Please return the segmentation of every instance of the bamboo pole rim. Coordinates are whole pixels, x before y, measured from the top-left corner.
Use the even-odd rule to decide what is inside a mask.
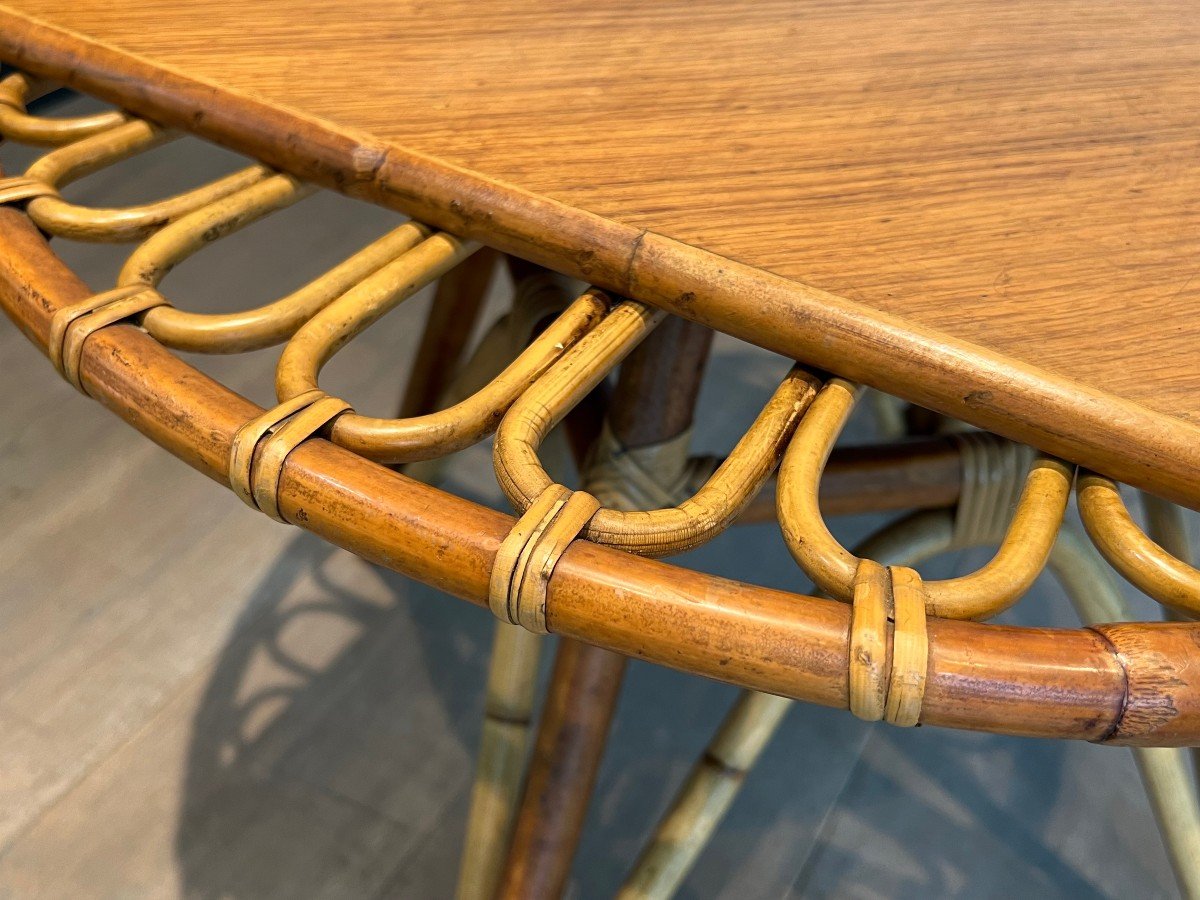
[[[1200,686],[1189,674],[1190,658],[1170,658],[1184,644],[1195,650],[1196,625],[1147,623],[1056,631],[929,619],[929,665],[923,711],[926,724],[1135,744],[1179,745],[1200,742]],[[843,604],[735,583],[576,540],[563,555],[547,591],[548,630],[747,687],[844,708],[848,705],[845,662],[850,610]],[[282,516],[360,555],[482,604],[494,555],[514,519],[412,481],[317,438],[300,444],[283,465],[278,489]],[[99,332],[84,348],[81,370],[84,384],[102,403],[199,469],[224,483],[234,431],[261,411],[177,358],[143,332],[118,326]],[[17,211],[0,209],[0,303],[36,344],[45,349],[53,311],[87,294]],[[1078,656],[1063,685],[1034,710],[1012,706],[1013,692],[1040,682],[1039,668],[1063,653]],[[680,615],[721,635],[720,643],[679,653],[665,639]],[[1149,712],[1158,699],[1146,686],[1162,684],[1164,665],[1183,686],[1170,716]],[[453,541],[476,562],[464,567],[425,569],[439,541]],[[781,661],[761,642],[769,633],[791,649]],[[984,646],[996,668],[981,669],[977,652]],[[668,593],[653,585],[662,578],[674,586]],[[354,509],[353,525],[338,513]],[[588,598],[603,597],[599,608]]]

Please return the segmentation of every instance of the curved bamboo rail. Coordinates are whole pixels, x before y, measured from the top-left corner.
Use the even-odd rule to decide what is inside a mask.
[[[922,714],[925,724],[1146,746],[1200,743],[1199,626],[1180,623],[1115,624],[1077,630],[1014,628],[932,618],[929,622],[929,667]],[[587,542],[576,542],[563,554],[549,586],[547,618],[553,632],[752,689],[843,708],[848,706],[846,655],[851,610],[844,604],[746,585],[627,555]],[[514,519],[401,476],[323,440],[309,440],[290,453],[280,473],[278,500],[282,517],[375,562],[481,605],[486,602],[493,558]],[[262,410],[196,371],[139,330],[121,324],[94,333],[82,348],[81,377],[89,393],[152,439],[221,483],[228,483],[228,457],[235,432]],[[63,267],[25,217],[15,210],[0,210],[0,300],[10,318],[40,347],[45,348],[54,311],[90,295],[90,291]]]
[[[850,601],[861,560],[836,541],[825,524],[818,505],[819,482],[824,465],[854,405],[858,392],[857,386],[834,377],[821,390],[796,432],[780,466],[777,499],[778,516],[787,546],[799,565],[820,589],[839,600]],[[1009,528],[995,557],[981,569],[963,577],[923,583],[929,613],[945,618],[975,619],[993,616],[1020,599],[1046,564],[1068,503],[1073,471],[1066,463],[1043,456],[1033,466]]]
[[[273,171],[263,165],[254,165],[181,194],[144,204],[120,208],[90,208],[71,203],[56,195],[59,189],[98,170],[177,139],[182,134],[163,129],[141,120],[131,120],[54,150],[32,163],[25,173],[26,177],[54,189],[54,194],[29,200],[26,208],[31,219],[43,230],[56,236],[82,241],[120,242],[142,240],[167,223],[269,177]]]
[[[259,167],[139,210],[147,217],[127,223],[131,235],[151,234],[126,262],[117,290],[88,297],[13,209],[0,211],[0,221],[11,225],[0,246],[19,245],[29,257],[3,261],[7,309],[28,335],[48,350],[76,386],[120,411],[175,452],[229,483],[231,459],[251,454],[249,482],[240,468],[232,480],[264,511],[284,521],[300,521],[370,558],[381,558],[478,602],[480,584],[459,582],[436,563],[381,548],[388,533],[361,528],[386,507],[375,494],[330,511],[328,496],[308,495],[308,506],[289,506],[289,476],[325,444],[305,438],[330,417],[336,442],[340,423],[371,424],[316,388],[316,375],[325,360],[377,317],[470,255],[478,246],[411,221],[288,298],[231,317],[198,315],[171,308],[156,288],[170,268],[205,245],[303,197],[314,188]],[[649,555],[693,547],[732,522],[769,476],[784,451],[778,502],[789,548],[841,600],[859,583],[896,598],[896,659],[900,658],[900,596],[910,616],[909,581],[921,594],[919,630],[918,656],[904,663],[925,694],[901,702],[911,711],[896,718],[952,725],[1136,743],[1171,743],[1195,727],[1196,705],[1187,678],[1171,676],[1180,696],[1164,690],[1163,669],[1186,669],[1193,640],[1187,626],[1099,625],[1074,646],[1039,647],[1038,631],[991,629],[969,662],[953,657],[954,623],[935,619],[925,626],[925,607],[938,616],[966,618],[992,614],[1015,600],[1044,564],[1065,505],[1071,470],[1046,457],[1034,466],[1005,541],[993,562],[968,577],[923,586],[918,577],[857,560],[836,543],[816,514],[816,489],[829,449],[853,403],[855,386],[835,378],[821,388],[817,377],[796,367],[724,465],[679,508],[632,513],[601,509],[589,524],[589,538]],[[845,615],[811,599],[801,610],[776,608],[784,595],[671,569],[668,575],[622,562],[617,584],[572,583],[572,570],[598,548],[576,542],[547,579],[545,619],[552,630],[750,687],[845,706],[856,681],[828,659],[797,654],[798,649],[845,647]],[[496,475],[519,509],[551,486],[536,452],[544,435],[642,339],[665,314],[626,300],[596,324],[608,302],[597,292],[584,296],[557,324],[567,337],[524,373],[524,381],[488,398],[513,403],[496,436]],[[270,438],[270,477],[255,480],[253,448],[230,454],[245,420],[227,433],[213,423],[203,437],[190,428],[238,401],[123,325],[109,325],[132,313],[161,344],[209,352],[237,351],[274,343],[296,332],[277,374],[282,394],[308,393],[313,408],[284,423],[281,409],[246,419],[282,425]],[[81,141],[41,160],[40,178],[12,178],[3,202],[54,203],[57,184],[165,139],[159,129],[117,113],[74,120],[40,120],[21,111],[33,87],[23,75],[0,81],[0,133],[20,139],[32,119],[34,137]],[[1041,653],[1056,660],[1049,668],[1072,686],[1051,696],[1028,664]],[[486,528],[463,539],[493,567],[495,551]],[[677,622],[709,633],[698,644],[681,636]],[[476,424],[431,452],[482,435]],[[153,379],[173,372],[175,394],[164,394]],[[126,233],[118,221],[98,240],[120,240]],[[452,409],[445,421],[461,427],[463,409]],[[402,507],[407,498],[393,485],[389,501]],[[1095,679],[1091,685],[1079,681],[1080,660]],[[101,378],[89,369],[110,350]],[[321,483],[333,489],[340,474],[321,473]],[[377,477],[342,460],[358,479]],[[994,703],[981,711],[959,695]],[[979,675],[991,666],[1004,673],[995,681]],[[1114,513],[1100,527],[1126,527]],[[1082,720],[1084,699],[1100,705]],[[1119,676],[1124,690],[1115,693],[1107,676]],[[27,260],[40,260],[46,269],[31,273]],[[340,437],[353,445],[356,433],[343,427]],[[1077,653],[1065,674],[1062,652]],[[1015,655],[1006,640],[1031,646]],[[224,462],[211,451],[224,440]],[[454,531],[454,516],[436,526]],[[39,294],[39,278],[53,286]],[[456,514],[474,515],[469,503]]]

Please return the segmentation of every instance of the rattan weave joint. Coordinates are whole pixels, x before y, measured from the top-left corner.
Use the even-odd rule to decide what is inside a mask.
[[[279,484],[287,457],[298,445],[314,435],[339,415],[351,409],[350,405],[319,390],[313,390],[281,403],[252,420],[238,430],[231,444],[229,459],[229,485],[244,502],[279,522],[286,522],[280,511],[278,499]]]
[[[0,178],[0,204],[11,204],[23,202],[40,197],[51,196],[57,196],[57,191],[54,187],[39,180],[23,176],[15,176],[6,178]]]
[[[155,289],[142,285],[126,285],[98,294],[78,303],[59,309],[52,318],[48,346],[51,362],[64,378],[81,392],[86,394],[81,381],[80,367],[84,343],[91,334],[100,329],[123,321],[152,308],[169,304]]]
[[[862,560],[858,566],[854,582],[849,655],[849,706],[854,715],[869,722],[883,720],[898,726],[915,726],[919,721],[928,668],[928,642],[925,602],[920,576],[911,568],[882,566],[870,560]]]
[[[538,496],[516,523],[498,551],[489,584],[489,605],[493,613],[503,621],[521,626],[534,633],[549,633],[546,621],[546,604],[548,585],[555,566],[567,548],[578,536],[600,507],[599,499],[584,491],[573,491],[559,484],[553,484]]]

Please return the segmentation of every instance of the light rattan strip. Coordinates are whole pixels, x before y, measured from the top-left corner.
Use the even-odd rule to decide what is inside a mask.
[[[312,391],[280,404],[247,423],[235,434],[229,453],[229,481],[231,489],[248,505],[263,512],[275,521],[286,522],[279,510],[278,489],[283,467],[288,455],[302,442],[315,434],[335,417],[351,408],[343,401],[329,396],[320,391]]]
[[[491,575],[489,603],[492,613],[502,620],[538,634],[546,634],[546,601],[548,585],[555,566],[571,542],[576,538],[599,507],[599,501],[586,491],[574,491],[554,483],[524,512],[500,546]]]
[[[106,167],[175,140],[180,134],[134,119],[47,153],[28,167],[25,176],[46,186],[45,195],[27,205],[27,213],[42,230],[54,235],[75,240],[113,243],[142,240],[167,223],[269,177],[273,170],[261,165],[254,165],[183,193],[144,204],[118,208],[89,208],[65,201],[58,193],[62,187]]]
[[[352,414],[340,417],[330,438],[338,444],[377,461],[395,463],[425,460],[455,452],[480,441],[494,430],[503,415],[525,390],[599,323],[612,304],[605,293],[592,289],[581,295],[507,366],[481,389],[445,410],[406,419],[384,419]],[[387,312],[475,250],[478,245],[461,242],[446,235],[437,235],[393,268],[383,269],[330,304],[299,330],[284,350],[277,372],[277,394],[286,398],[318,386],[319,372],[332,356]]]
[[[1106,560],[1131,583],[1153,599],[1194,617],[1200,615],[1200,570],[1171,554],[1142,531],[1132,518],[1121,497],[1118,486],[1111,480],[1092,472],[1082,471],[1078,477],[1077,492],[1080,514],[1089,536]]]
[[[82,393],[87,393],[81,381],[80,365],[85,342],[97,330],[129,319],[150,309],[164,305],[167,301],[152,288],[137,285],[121,287],[95,295],[81,302],[59,309],[51,321],[48,345],[51,362],[67,381]]]
[[[0,204],[9,204],[24,203],[36,198],[50,197],[56,194],[55,188],[36,179],[25,176],[14,176],[0,179]]]
[[[106,130],[126,122],[127,116],[118,110],[71,118],[53,118],[30,115],[26,110],[26,103],[38,92],[32,80],[24,74],[14,73],[0,81],[0,136],[12,140],[35,145],[62,145]]]

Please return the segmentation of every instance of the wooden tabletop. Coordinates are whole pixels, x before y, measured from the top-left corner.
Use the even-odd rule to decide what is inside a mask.
[[[675,284],[770,273],[798,286],[796,314],[770,306],[785,330],[821,365],[881,386],[1157,488],[1152,468],[1199,469],[1200,371],[1195,355],[1200,302],[1200,18],[1189,3],[1013,3],[974,2],[798,3],[395,2],[363,4],[332,0],[17,0],[0,7],[0,57],[59,76],[148,114],[180,107],[191,84],[188,127],[245,150],[290,140],[292,153],[317,159],[305,173],[390,182],[394,205],[421,208],[418,162],[395,163],[401,153],[469,172],[468,202],[487,184],[498,215],[471,227],[506,231],[506,209],[528,224],[541,200],[557,201],[547,231],[575,226],[636,236],[630,258],[657,270],[637,282],[686,315],[692,298]],[[757,282],[720,285],[729,318],[715,301],[693,315],[772,347],[768,324],[755,317]],[[569,236],[543,240],[543,257],[589,275],[588,250],[572,255]],[[854,335],[835,352],[820,341],[827,306]],[[221,104],[240,97],[283,119],[220,117]],[[644,234],[659,235],[700,254],[638,253]],[[363,146],[393,151],[385,166],[370,155],[330,150],[348,135]],[[1032,396],[1025,383],[1056,379],[1065,408]],[[932,363],[921,354],[927,345],[946,352]]]

